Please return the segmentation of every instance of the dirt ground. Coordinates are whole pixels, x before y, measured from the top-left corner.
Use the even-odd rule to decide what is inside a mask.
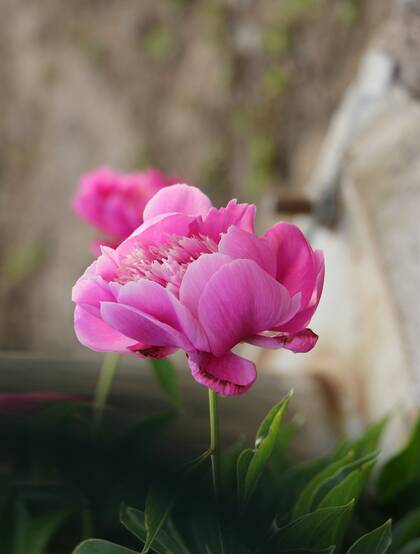
[[[391,0],[111,0],[35,1],[23,0],[0,0],[0,100],[1,104],[0,135],[0,348],[18,350],[82,352],[72,333],[71,285],[91,259],[88,249],[90,231],[70,213],[69,201],[79,174],[103,163],[127,170],[152,165],[206,189],[217,204],[234,195],[245,201],[257,201],[274,187],[296,187],[308,178],[328,122],[354,73],[363,48],[390,12]]]

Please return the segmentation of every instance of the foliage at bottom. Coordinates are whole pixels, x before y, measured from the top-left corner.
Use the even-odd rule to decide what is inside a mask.
[[[74,554],[129,554],[153,552],[159,554],[380,554],[420,554],[420,422],[416,427],[406,448],[385,464],[379,471],[375,471],[379,442],[387,421],[381,421],[356,440],[343,442],[331,453],[321,458],[294,464],[287,453],[294,429],[282,422],[290,397],[286,397],[268,413],[258,429],[253,448],[245,448],[239,443],[221,454],[220,496],[215,500],[211,485],[210,452],[205,453],[192,463],[173,471],[170,475],[151,486],[142,509],[121,506],[120,522],[137,541],[136,546],[126,547],[105,540],[91,539],[84,541],[74,550]]]

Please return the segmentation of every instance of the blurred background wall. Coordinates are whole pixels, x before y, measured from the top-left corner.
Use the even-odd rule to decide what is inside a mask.
[[[70,287],[91,258],[87,247],[91,233],[84,224],[74,218],[68,204],[80,174],[102,163],[128,170],[154,165],[166,172],[203,187],[217,204],[233,196],[270,207],[279,192],[297,190],[307,183],[317,159],[330,119],[354,76],[362,53],[374,34],[391,13],[391,0],[141,0],[74,0],[70,2],[0,0],[0,62],[2,115],[0,121],[0,347],[5,350],[86,354],[73,337]],[[263,215],[261,228],[269,223]]]
[[[305,360],[280,351],[268,357],[265,363],[276,373],[281,367],[283,378],[288,373],[289,383],[299,387],[302,410],[308,419],[309,440],[319,444],[325,441],[328,429],[352,434],[384,415],[391,416],[385,448],[394,449],[406,439],[420,403],[420,352],[418,345],[420,322],[419,284],[420,280],[420,232],[418,227],[420,203],[420,0],[400,0],[395,2],[388,18],[374,33],[360,60],[358,69],[332,118],[318,159],[304,189],[311,216],[297,218],[310,234],[314,245],[324,249],[327,262],[326,293],[313,324],[321,336],[317,347]],[[323,425],[310,425],[311,421],[321,421]]]
[[[259,205],[259,229],[265,229],[278,218],[293,218],[308,233],[314,246],[326,251],[327,273],[324,297],[313,324],[321,339],[311,355],[296,357],[286,352],[255,352],[260,369],[271,374],[266,384],[281,374],[281,387],[296,387],[295,409],[317,425],[307,426],[302,449],[323,451],[342,432],[353,434],[385,413],[396,413],[388,441],[392,449],[403,442],[420,401],[420,306],[417,289],[420,278],[420,163],[420,0],[123,0],[75,0],[71,2],[0,0],[0,98],[2,110],[0,121],[0,347],[6,360],[9,352],[26,353],[26,357],[91,358],[99,365],[100,360],[78,344],[73,332],[70,289],[92,258],[88,246],[93,233],[71,213],[70,203],[79,175],[103,163],[127,171],[152,166],[204,189],[218,206],[233,196]],[[13,371],[6,379],[9,389]]]

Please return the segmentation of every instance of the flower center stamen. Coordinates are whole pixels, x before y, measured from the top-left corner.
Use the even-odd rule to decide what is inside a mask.
[[[179,295],[179,289],[184,275],[190,263],[199,258],[201,254],[217,252],[217,244],[209,237],[202,235],[182,236],[170,235],[164,243],[147,247],[136,245],[130,253],[125,257],[120,266],[116,280],[119,284],[124,284],[144,278],[155,282],[167,288],[177,296]]]

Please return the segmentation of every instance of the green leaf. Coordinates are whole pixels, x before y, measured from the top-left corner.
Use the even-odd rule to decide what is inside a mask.
[[[182,401],[177,370],[174,364],[169,359],[152,359],[150,362],[154,372],[156,379],[160,386],[160,387],[177,409],[180,409],[182,405]]]
[[[362,457],[377,451],[381,439],[386,426],[389,420],[388,415],[376,423],[368,427],[366,431],[358,438],[352,441],[346,441],[336,450],[336,455],[340,457],[349,451],[353,451],[356,458]]]
[[[279,403],[272,407],[260,425],[256,435],[255,446],[257,449],[262,441],[268,436],[270,429],[275,417],[280,409],[281,409],[286,399],[282,399]],[[292,396],[292,391],[286,398],[288,399]]]
[[[220,459],[220,476],[222,493],[222,497],[229,500],[234,497],[237,483],[236,476],[236,470],[239,457],[241,453],[242,442],[238,442],[221,454]]]
[[[248,502],[254,491],[259,479],[269,460],[274,450],[276,443],[280,426],[285,412],[292,394],[290,392],[280,403],[275,406],[275,413],[271,410],[260,427],[257,434],[257,439],[258,445],[253,456],[250,460],[249,466],[245,477],[244,498],[244,505]]]
[[[180,484],[186,478],[200,466],[211,454],[210,449],[192,461],[182,466],[174,475],[174,483],[172,487],[168,484],[154,483],[150,488],[146,498],[145,515],[144,525],[146,530],[145,544],[141,554],[147,554],[157,538],[162,534],[164,524],[169,516],[174,505]]]
[[[347,552],[347,554],[385,554],[388,550],[392,542],[391,526],[391,522],[390,520],[373,531],[364,535],[360,538],[351,546]]]
[[[27,529],[25,540],[25,554],[44,554],[47,546],[52,538],[69,515],[68,511],[64,512],[54,513],[37,517],[32,519]]]
[[[393,550],[396,550],[414,539],[420,537],[420,508],[419,508],[410,512],[393,526]]]
[[[126,548],[109,542],[104,540],[96,539],[90,539],[80,544],[73,552],[73,554],[138,554],[134,551]]]
[[[386,416],[376,423],[368,427],[364,434],[359,438],[353,441],[350,446],[351,450],[355,452],[355,457],[362,457],[373,453],[377,451],[384,431],[389,420],[389,416]]]
[[[272,473],[273,484],[276,488],[278,499],[277,506],[278,518],[277,516],[278,525],[281,527],[284,522],[286,514],[291,514],[294,506],[300,495],[310,481],[324,468],[334,460],[331,456],[324,456],[324,457],[312,460],[306,461],[296,465],[292,465],[289,469],[284,471],[280,474]]]
[[[248,447],[247,449],[243,450],[239,456],[237,462],[236,470],[237,488],[237,493],[239,502],[241,505],[244,499],[245,489],[245,481],[249,466],[254,455],[254,451]]]
[[[294,519],[304,515],[310,512],[314,499],[322,484],[335,474],[343,467],[347,465],[354,457],[354,453],[350,451],[337,461],[331,463],[324,468],[312,478],[303,490],[296,503],[293,513],[293,517]]]
[[[378,487],[379,495],[382,502],[387,503],[392,500],[406,487],[412,482],[420,478],[420,418],[416,424],[410,439],[405,448],[385,464],[379,476]]]
[[[346,504],[353,499],[357,500],[361,493],[364,485],[371,470],[376,461],[372,461],[365,464],[348,474],[340,483],[330,490],[328,494],[323,499],[319,505],[319,508],[324,508],[328,507],[341,506]]]
[[[32,517],[22,500],[18,499],[15,506],[15,518],[16,524],[14,545],[16,554],[43,554],[50,541],[59,528],[70,514],[68,510],[65,511],[53,512],[34,517]]]
[[[176,473],[178,474],[181,479],[188,477],[192,473],[199,467],[200,467],[203,462],[210,458],[212,451],[209,449],[191,461],[184,464],[178,469]]]
[[[173,507],[176,495],[175,490],[162,485],[158,483],[153,484],[148,493],[146,498],[145,515],[145,522],[147,533],[145,544],[142,553],[145,554],[149,551],[151,546],[161,530]]]
[[[218,530],[218,514],[207,502],[203,506],[198,497],[193,502],[191,509],[188,516],[188,523],[187,532],[189,536],[189,543],[191,551],[195,554],[204,554],[209,550],[214,554],[220,554],[220,536]]]
[[[120,515],[120,521],[131,533],[145,543],[147,539],[147,530],[146,526],[145,515],[142,511],[132,508],[123,506]],[[154,541],[151,549],[158,554],[188,554],[189,551],[182,545],[172,538],[166,530],[160,529],[158,535]]]
[[[420,538],[419,538],[412,541],[411,541],[406,545],[399,551],[399,554],[420,554]]]
[[[290,447],[293,438],[296,432],[296,426],[292,424],[282,425],[279,430],[274,450],[270,460],[270,465],[274,472],[281,475],[291,467],[290,456]]]
[[[368,464],[368,469],[370,470],[376,462],[377,453],[373,453],[367,455],[362,458],[353,461],[345,465],[341,468],[332,476],[323,482],[318,489],[314,498],[314,502],[312,508],[313,509],[319,505],[319,504],[326,495],[339,484],[354,470],[362,471],[363,466]]]
[[[351,450],[346,456],[337,462],[328,466],[317,476],[313,479],[312,484],[308,484],[306,491],[303,492],[295,508],[294,517],[298,517],[315,509],[326,495],[346,478],[349,473],[356,469],[360,471],[363,465],[376,460],[377,454],[372,453],[356,460],[352,460],[344,464],[347,455],[350,460],[354,454]]]
[[[316,550],[304,548],[293,548],[293,550],[278,550],[277,552],[280,554],[334,554],[335,550],[335,546],[331,546],[330,548],[324,548],[321,550]]]
[[[345,532],[355,503],[352,501],[346,505],[338,507],[317,509],[316,511],[301,517],[279,530],[270,542],[270,548],[269,553],[274,552],[273,548],[286,549],[327,549],[334,545],[338,548]]]

